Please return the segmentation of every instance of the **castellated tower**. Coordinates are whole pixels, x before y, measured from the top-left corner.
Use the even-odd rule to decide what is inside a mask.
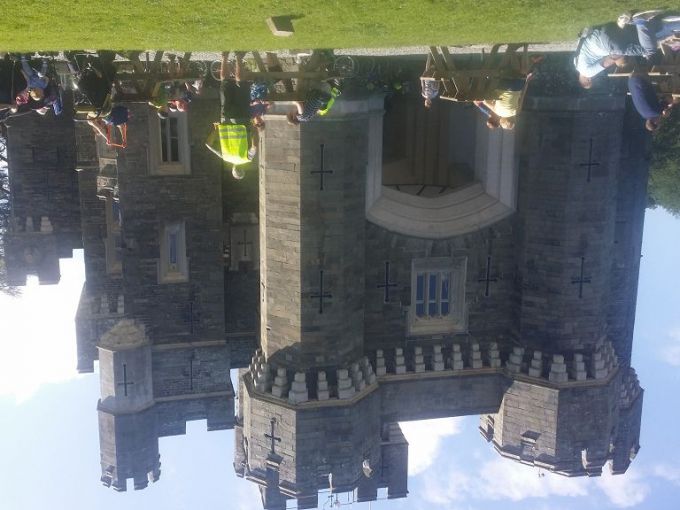
[[[375,499],[378,488],[387,487],[389,497],[406,497],[408,447],[398,427],[399,421],[481,414],[480,432],[503,457],[568,476],[598,476],[607,463],[613,473],[624,473],[638,449],[643,393],[630,361],[647,169],[640,123],[626,111],[623,98],[593,95],[585,97],[529,97],[516,134],[473,137],[480,167],[474,169],[475,182],[431,199],[382,186],[382,98],[338,101],[330,115],[299,126],[288,126],[281,110],[268,115],[266,131],[261,141],[260,184],[261,348],[242,375],[236,434],[236,473],[258,484],[265,508],[285,508],[287,499],[295,498],[300,508],[315,508],[320,490],[351,491],[362,501]],[[434,209],[447,218],[419,236],[413,236],[413,226],[432,216]]]
[[[378,487],[388,487],[389,498],[406,496],[406,444],[397,424],[383,426],[372,366],[364,356],[363,328],[364,247],[364,196],[371,119],[382,117],[382,102],[368,99],[338,103],[329,117],[295,127],[288,125],[284,114],[267,115],[267,126],[261,144],[260,162],[261,349],[254,358],[249,371],[244,374],[237,429],[237,473],[259,484],[264,508],[286,508],[286,499],[295,498],[299,508],[317,508],[318,491],[332,487],[332,491],[343,492],[359,488],[361,500],[376,499]],[[331,387],[342,400],[331,398]]]
[[[354,105],[357,111],[330,116],[322,122],[303,123],[293,129],[282,115],[272,115],[262,143],[260,182],[260,215],[264,220],[260,229],[262,310],[262,347],[266,357],[299,369],[322,365],[336,366],[357,360],[363,352],[363,300],[361,291],[364,279],[364,194],[368,153],[368,117],[377,114],[361,101]]]
[[[122,320],[100,339],[99,355],[101,398],[98,404],[102,471],[102,482],[120,491],[126,490],[126,479],[133,478],[135,489],[143,489],[150,481],[155,482],[160,476],[160,459],[158,447],[158,435],[155,416],[151,409],[154,403],[153,398],[151,370],[151,347],[142,327],[129,320]]]
[[[101,397],[98,405],[101,454],[102,482],[117,490],[126,490],[126,480],[134,479],[134,489],[143,489],[149,481],[156,481],[160,474],[158,437],[185,434],[187,420],[206,420],[207,430],[222,430],[234,427],[234,394],[229,372],[243,342],[233,349],[225,337],[223,235],[220,163],[206,151],[192,151],[192,147],[202,147],[206,118],[217,110],[217,95],[208,91],[194,102],[190,111],[174,114],[164,123],[146,103],[127,103],[132,115],[127,129],[130,139],[127,148],[119,151],[93,138],[92,129],[78,130],[78,174],[83,207],[82,226],[85,249],[86,280],[77,314],[78,366],[80,371],[93,371],[95,359],[100,359]]]

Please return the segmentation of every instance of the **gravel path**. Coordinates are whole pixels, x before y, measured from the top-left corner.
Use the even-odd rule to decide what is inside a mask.
[[[416,55],[425,55],[428,51],[428,46],[406,46],[408,47],[388,48],[342,48],[333,50],[336,55],[340,54],[362,56],[393,56]],[[577,42],[576,40],[568,42],[542,43],[530,44],[529,49],[533,52],[570,52],[575,51]],[[489,51],[493,45],[483,45],[455,46],[449,47],[450,52],[454,54],[473,53],[481,52],[482,50]],[[203,60],[207,61],[220,59],[221,52],[194,52],[192,55],[192,60]],[[301,52],[307,54],[309,50],[304,49],[300,50],[279,50],[275,52],[281,56],[293,56]],[[180,54],[183,52],[177,51],[175,52]]]

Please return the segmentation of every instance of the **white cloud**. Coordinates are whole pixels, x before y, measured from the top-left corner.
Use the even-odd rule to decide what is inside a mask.
[[[583,496],[587,494],[587,487],[583,479],[565,477],[548,472],[541,472],[543,476],[539,476],[539,469],[500,458],[484,463],[480,471],[482,489],[487,499],[500,500],[508,499],[518,501],[530,498],[544,498],[554,496]]]
[[[428,503],[444,508],[470,503],[474,504],[483,501],[526,501],[526,508],[541,508],[542,501],[549,501],[552,507],[555,497],[570,498],[592,497],[599,492],[606,498],[612,507],[624,508],[636,506],[645,501],[651,492],[650,477],[643,476],[642,472],[632,467],[624,475],[611,475],[609,469],[605,467],[602,476],[597,478],[576,477],[572,478],[544,471],[541,477],[537,468],[499,457],[473,466],[464,468],[448,462],[445,469],[436,469],[435,465],[424,479],[424,486],[422,496]],[[680,484],[680,469],[659,465],[654,471],[655,476]]]
[[[654,467],[652,471],[655,476],[662,479],[670,482],[676,485],[680,485],[680,467],[669,465],[671,464],[659,464]]]
[[[0,294],[0,309],[2,313],[2,337],[0,341],[0,357],[3,361],[3,368],[0,372],[0,396],[11,396],[19,403],[30,398],[42,385],[64,381],[77,376],[76,363],[75,315],[84,277],[84,265],[82,251],[77,250],[73,259],[62,259],[60,263],[62,276],[59,285],[39,286],[37,280],[30,278],[20,297],[14,298]]]
[[[410,476],[414,476],[426,470],[433,464],[440,450],[440,445],[443,438],[460,433],[463,418],[446,418],[442,419],[425,420],[400,423],[400,426],[409,444],[408,457],[408,471]]]
[[[584,480],[569,478],[549,473],[539,477],[539,471],[535,468],[500,458],[484,462],[475,469],[466,472],[462,469],[452,466],[443,472],[434,473],[434,478],[425,491],[425,496],[431,503],[440,504],[459,502],[467,499],[519,501],[532,498],[544,498],[556,496],[567,496],[574,497],[587,495],[587,487]]]
[[[667,336],[669,340],[662,348],[661,355],[662,359],[667,363],[673,366],[680,366],[680,326],[670,331]]]
[[[621,508],[633,507],[643,502],[650,492],[650,485],[633,466],[625,474],[617,475],[612,475],[608,469],[604,469],[601,477],[596,481],[597,485],[604,493],[612,504]]]

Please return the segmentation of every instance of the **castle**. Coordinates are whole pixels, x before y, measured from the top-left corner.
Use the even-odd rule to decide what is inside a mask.
[[[329,115],[298,126],[287,125],[284,104],[269,112],[259,148],[259,169],[241,182],[230,181],[220,162],[201,146],[218,109],[217,95],[207,91],[187,112],[162,121],[143,104],[132,104],[128,148],[117,152],[95,141],[87,126],[74,126],[82,240],[87,277],[77,314],[78,370],[89,372],[98,358],[102,396],[98,405],[103,483],[124,491],[130,478],[137,490],[160,477],[159,436],[184,433],[187,420],[206,419],[209,430],[235,428],[235,473],[258,485],[265,509],[284,509],[288,499],[296,499],[298,508],[317,508],[319,490],[355,491],[356,501],[373,501],[382,487],[391,499],[407,496],[408,446],[398,425],[401,421],[480,414],[480,432],[501,456],[568,476],[598,476],[607,462],[613,473],[624,473],[638,450],[643,393],[630,360],[647,179],[646,138],[638,118],[626,108],[625,97],[594,94],[563,97],[531,95],[516,131],[489,131],[475,112],[455,103],[442,103],[428,117],[407,101],[386,111],[382,95],[339,100]],[[237,392],[228,377],[233,368],[240,368]],[[16,274],[29,269],[18,257]],[[18,227],[13,236],[35,237]]]

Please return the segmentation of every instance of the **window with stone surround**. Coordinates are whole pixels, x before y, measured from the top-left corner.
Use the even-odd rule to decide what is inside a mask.
[[[164,224],[161,230],[160,247],[159,274],[159,283],[175,283],[188,281],[188,261],[186,255],[185,224],[182,220],[178,222],[169,222]]]
[[[149,167],[151,175],[187,175],[191,173],[190,162],[190,149],[187,116],[186,112],[170,112],[167,119],[161,119],[152,110],[149,124],[150,128]]]
[[[465,288],[466,258],[435,257],[437,258],[416,259],[412,260],[411,304],[409,312],[408,331],[410,335],[433,334],[455,332],[463,332],[467,328],[464,302]]]

